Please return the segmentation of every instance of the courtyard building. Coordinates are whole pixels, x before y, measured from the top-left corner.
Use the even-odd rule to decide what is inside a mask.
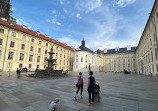
[[[80,47],[79,47],[75,50],[74,59],[73,67],[73,71],[80,72],[88,72],[89,70],[96,71],[100,71],[101,69],[102,57],[95,52],[94,52],[85,46],[85,41],[83,40],[82,39],[82,43]]]
[[[124,69],[128,71],[129,72],[136,72],[136,68],[135,53],[136,47],[133,47],[127,46],[127,48],[123,48],[109,49],[110,50],[105,49],[104,52],[104,60],[105,72],[123,72],[124,70]]]
[[[158,43],[158,38],[157,40],[158,34],[158,0],[155,0],[155,2],[149,17],[146,25],[143,32],[137,48],[136,51],[136,55],[137,73],[141,74],[145,74],[147,75],[151,74],[155,76],[156,75],[158,74]]]
[[[72,70],[72,65],[73,60],[74,48],[71,47],[66,44],[60,42],[40,33],[39,31],[36,32],[27,28],[27,26],[21,26],[17,24],[16,23],[3,18],[0,18],[0,70],[5,71],[16,71],[17,68],[25,68],[25,67],[29,69],[31,68],[36,69],[36,68],[43,69],[47,67],[47,62],[46,60],[49,56],[48,51],[49,53],[51,48],[53,45],[53,50],[55,54],[54,53],[53,58],[57,59],[56,66],[55,64],[54,69]]]

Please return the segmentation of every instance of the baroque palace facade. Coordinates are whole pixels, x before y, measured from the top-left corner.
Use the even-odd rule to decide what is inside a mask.
[[[47,67],[47,62],[46,60],[49,56],[48,52],[49,52],[52,46],[53,46],[54,52],[53,58],[57,59],[56,66],[55,64],[54,69],[72,70],[74,48],[71,47],[58,41],[51,38],[46,35],[40,34],[39,30],[36,32],[29,29],[25,26],[21,26],[17,24],[6,19],[0,18],[0,70],[4,71],[8,71],[9,70],[14,71],[18,68],[32,68],[37,69],[35,68],[43,69]]]
[[[148,20],[143,32],[137,48],[136,51],[136,59],[137,69],[137,73],[149,75],[150,74],[154,75],[154,76],[158,74],[158,38],[157,40],[158,34],[158,0],[155,0],[155,2],[151,12]]]

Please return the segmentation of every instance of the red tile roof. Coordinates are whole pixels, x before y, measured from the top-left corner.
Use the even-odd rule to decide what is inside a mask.
[[[32,30],[25,28],[24,27],[17,24],[11,21],[6,21],[1,18],[0,19],[0,24],[14,29],[28,34],[32,35],[45,40],[52,42],[58,45],[68,49],[74,51],[74,48],[71,47],[67,45],[56,40],[46,36],[47,35],[39,34],[36,32]]]

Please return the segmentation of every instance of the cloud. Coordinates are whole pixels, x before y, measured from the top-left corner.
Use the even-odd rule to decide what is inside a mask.
[[[63,10],[66,15],[68,12],[64,7]]]
[[[59,21],[58,22],[56,18],[51,18],[53,19],[46,19],[47,22],[57,25],[61,26],[62,25]]]
[[[80,19],[82,18],[79,12],[78,14],[77,12],[76,17]]]
[[[59,37],[59,41],[67,44],[76,48],[80,45],[80,44],[81,43],[76,40],[72,39],[72,36],[70,35],[66,36],[64,36],[60,38]]]
[[[81,10],[84,11],[86,12],[84,13],[86,13],[90,12],[99,7],[102,5],[102,0],[81,0],[83,1],[78,1],[76,4],[76,8],[81,11]]]
[[[59,0],[59,1],[62,6],[65,2],[65,0]]]
[[[117,0],[119,1],[115,1],[115,4],[120,7],[125,7],[129,5],[129,4],[133,4],[136,0]]]
[[[28,27],[30,29],[32,29],[31,25],[29,25],[31,24],[25,21],[25,20],[21,18],[17,18],[16,20],[17,24],[24,26],[22,25],[24,25]]]
[[[56,10],[51,10],[52,15],[53,14],[56,14],[57,13]]]

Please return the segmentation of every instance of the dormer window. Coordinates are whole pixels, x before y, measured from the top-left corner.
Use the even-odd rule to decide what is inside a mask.
[[[16,37],[16,33],[14,32],[12,32],[11,36]]]
[[[4,29],[0,28],[0,33],[4,33]]]

